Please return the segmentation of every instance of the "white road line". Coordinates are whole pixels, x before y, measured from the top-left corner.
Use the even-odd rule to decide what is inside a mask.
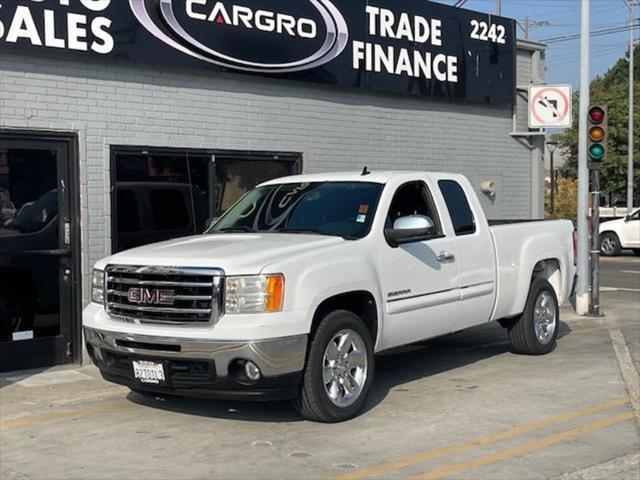
[[[623,273],[630,274],[640,274],[640,271],[638,270],[622,270],[619,272]]]
[[[604,286],[600,288],[601,293],[602,292],[615,292],[619,291],[628,292],[640,292],[640,289],[627,288],[621,287],[610,287]]]

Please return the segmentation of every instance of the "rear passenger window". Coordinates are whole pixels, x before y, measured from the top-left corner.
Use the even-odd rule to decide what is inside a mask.
[[[466,195],[459,183],[451,180],[440,180],[438,184],[447,206],[454,228],[455,234],[459,236],[473,234],[476,230],[475,220]]]

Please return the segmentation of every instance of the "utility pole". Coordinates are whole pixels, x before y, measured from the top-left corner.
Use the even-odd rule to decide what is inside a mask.
[[[496,14],[500,16],[501,14],[501,0],[496,0]]]
[[[547,21],[532,21],[528,18],[530,17],[526,17],[516,22],[523,31],[525,41],[529,39],[530,32],[532,28],[549,26],[551,24]]]
[[[634,3],[630,0],[623,0],[629,11],[629,89],[629,106],[628,129],[628,168],[627,191],[627,203],[628,213],[630,214],[633,207],[634,162],[634,30],[632,27],[635,21],[634,16]]]
[[[589,276],[589,235],[587,222],[588,210],[589,181],[587,159],[588,113],[590,98],[590,68],[589,64],[590,46],[590,0],[581,0],[580,84],[579,103],[579,136],[578,175],[577,230],[577,273],[578,277],[576,287],[576,313],[583,316],[589,314],[589,294],[588,290]]]

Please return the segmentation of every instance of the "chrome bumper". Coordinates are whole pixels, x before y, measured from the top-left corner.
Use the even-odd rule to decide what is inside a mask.
[[[224,379],[229,376],[229,364],[236,359],[249,360],[258,366],[265,377],[276,377],[301,372],[304,368],[308,336],[304,335],[256,341],[204,341],[196,339],[169,338],[143,335],[108,332],[85,327],[85,340],[89,349],[93,346],[92,356],[100,357],[100,350],[140,356],[160,357],[168,359],[190,359],[213,360],[217,378]]]

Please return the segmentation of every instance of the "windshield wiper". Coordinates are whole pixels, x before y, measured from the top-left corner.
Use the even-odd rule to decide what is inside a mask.
[[[238,226],[236,227],[229,227],[220,229],[215,231],[215,232],[222,233],[257,233],[257,230],[247,226]]]

